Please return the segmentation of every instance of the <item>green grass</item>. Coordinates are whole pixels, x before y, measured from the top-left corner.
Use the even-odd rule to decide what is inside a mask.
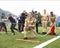
[[[60,48],[60,39],[59,39],[55,41],[43,48]]]
[[[3,32],[0,33],[0,48],[32,48],[56,36],[50,36],[50,35],[48,35],[44,37],[41,37],[40,33],[39,35],[38,34],[36,34],[36,37],[33,39],[30,38],[30,34],[28,33],[28,36],[30,40],[39,40],[40,42],[39,43],[33,43],[33,42],[23,42],[23,41],[18,41],[16,40],[17,38],[22,38],[22,40],[24,35],[21,33],[16,32],[16,35],[12,35],[12,33],[11,32],[8,32],[8,34],[7,35]],[[42,32],[42,27],[39,27],[39,32]],[[59,30],[57,30],[57,34],[59,34],[60,33]],[[47,28],[47,32],[49,30],[49,27]],[[9,27],[8,27],[8,30],[9,30]],[[43,36],[43,35],[42,35]],[[48,47],[49,47],[49,46]]]

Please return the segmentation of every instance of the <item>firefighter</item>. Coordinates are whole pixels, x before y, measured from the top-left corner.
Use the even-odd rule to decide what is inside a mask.
[[[52,13],[54,12],[50,12],[50,33],[51,35],[55,35],[55,31],[56,23],[56,16]]]
[[[41,19],[43,30],[43,32],[47,32],[46,29],[47,31],[47,27],[48,19],[49,19],[48,14],[47,14],[45,9],[44,8],[44,12]]]
[[[31,38],[34,38],[35,33],[34,35],[35,32],[34,29],[36,25],[36,20],[33,16],[31,12],[30,12],[28,16],[25,20],[25,24],[24,31],[24,39],[27,39],[27,35],[26,35],[28,30],[29,32],[30,30],[31,36]]]

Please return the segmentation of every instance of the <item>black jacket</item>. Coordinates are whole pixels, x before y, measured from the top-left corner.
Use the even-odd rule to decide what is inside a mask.
[[[15,19],[11,16],[7,19],[9,19],[11,23],[16,23]]]
[[[23,22],[21,23],[25,23],[25,19],[27,15],[24,13],[22,13],[20,17],[20,20]]]

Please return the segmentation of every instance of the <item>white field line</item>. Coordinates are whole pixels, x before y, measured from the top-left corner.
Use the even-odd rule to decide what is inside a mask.
[[[60,38],[60,36],[58,36],[45,42],[39,45],[34,47],[35,48],[42,48],[46,46],[56,40]]]

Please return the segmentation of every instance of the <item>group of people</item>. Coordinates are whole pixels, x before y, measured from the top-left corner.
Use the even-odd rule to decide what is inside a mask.
[[[51,11],[49,16],[48,12],[47,14],[46,11],[45,9],[41,19],[43,30],[43,32],[47,32],[47,27],[48,21],[50,23],[50,27],[49,31],[51,35],[55,34],[56,21],[56,15]]]
[[[16,24],[16,22],[12,15],[13,14],[8,14],[10,15],[6,18],[9,20],[10,20],[11,24],[11,28],[10,26],[11,31],[13,34],[14,35],[15,35],[15,31],[13,30],[16,30],[21,33],[23,30],[24,32],[24,39],[27,39],[27,33],[29,30],[31,34],[31,38],[34,38],[35,36],[35,32],[39,34],[40,34],[38,31],[38,25],[39,19],[38,21],[39,16],[38,18],[38,12],[36,11],[34,11],[27,13],[24,9],[23,13],[20,14],[18,20],[18,29],[15,28]],[[43,29],[42,33],[43,32],[47,32],[47,25],[49,21],[50,25],[50,33],[51,35],[55,34],[56,20],[56,15],[53,15],[55,14],[51,11],[49,16],[48,12],[47,14],[45,8],[43,14],[41,14],[41,21]],[[6,34],[7,32],[6,26],[4,22],[1,23],[3,23],[2,26],[4,26],[5,30]],[[2,21],[4,21],[3,18]],[[36,27],[36,32],[35,30]]]
[[[38,16],[37,14],[33,14],[33,12],[30,12],[28,17],[27,17],[25,21],[24,32],[24,39],[27,39],[27,35],[26,35],[28,30],[29,31],[31,32],[31,38],[34,38],[35,36],[35,32],[39,34],[40,34],[38,31],[38,18],[37,20]],[[56,33],[55,34],[56,21],[56,16],[53,12],[52,10],[50,13],[50,15],[47,13],[45,9],[44,8],[44,12],[41,16],[41,21],[43,29],[42,33],[47,33],[47,24],[50,23],[50,27],[49,32],[50,35],[55,35]],[[34,29],[36,26],[36,32]],[[34,12],[37,13],[37,11]]]

